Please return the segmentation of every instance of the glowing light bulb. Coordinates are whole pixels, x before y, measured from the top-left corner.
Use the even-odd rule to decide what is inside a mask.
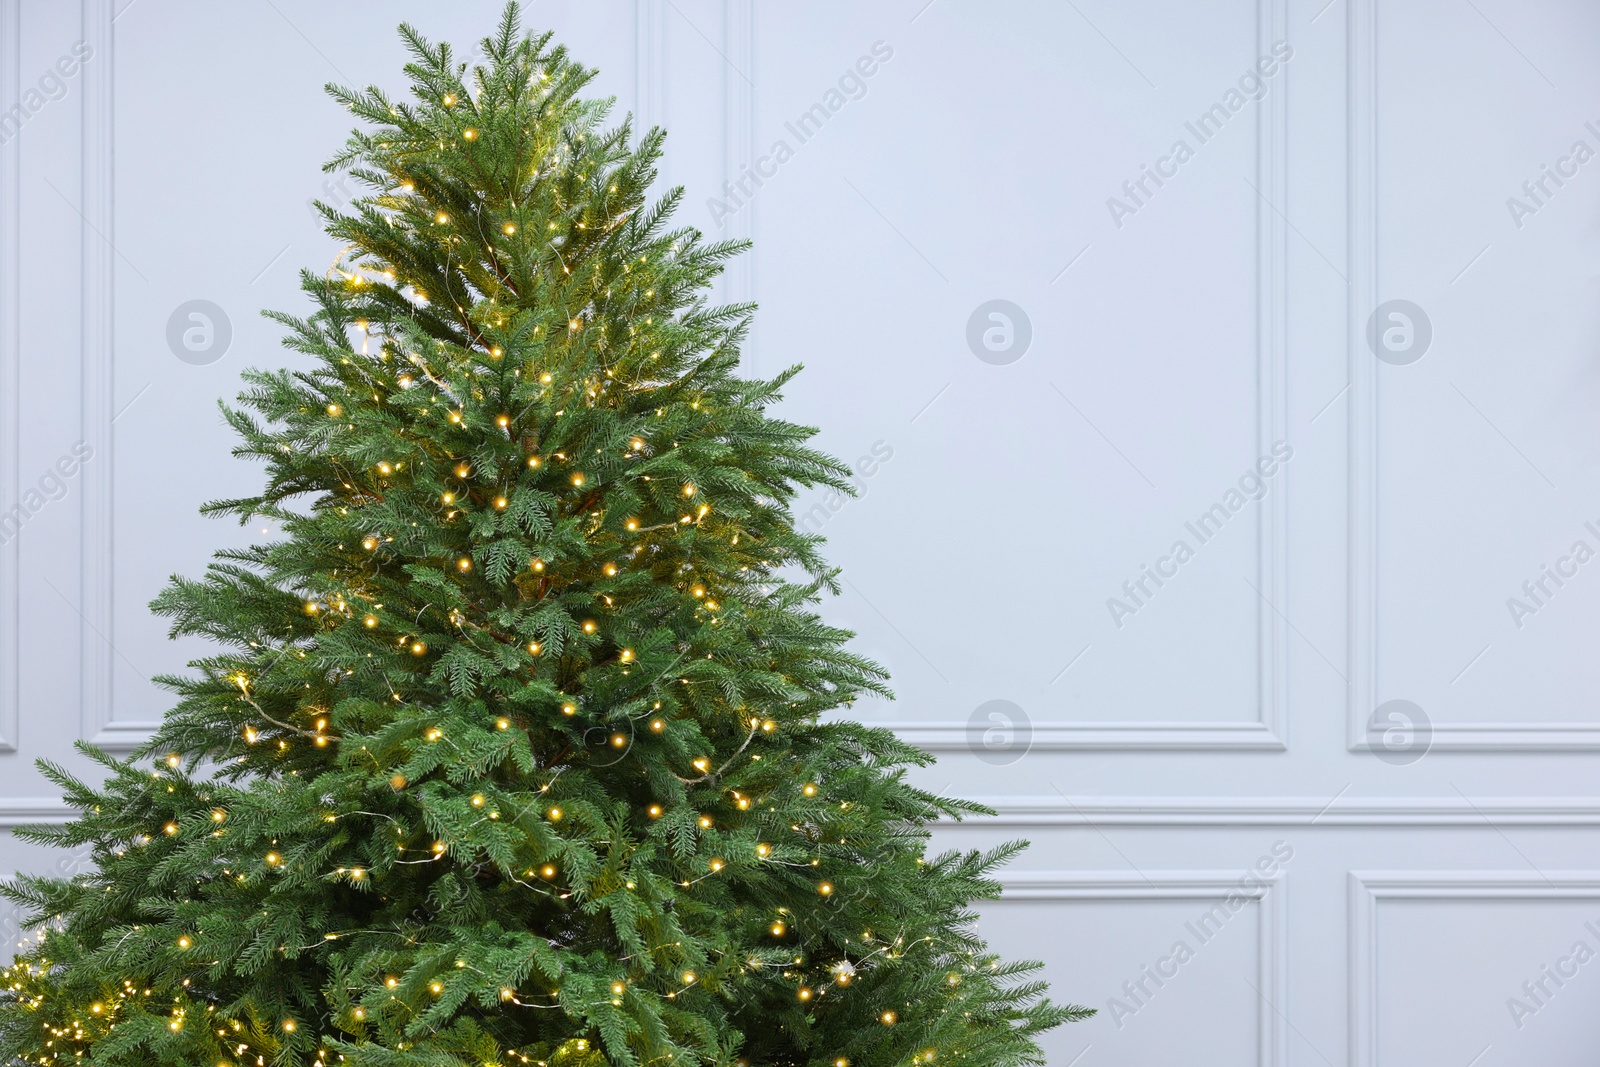
[[[503,227],[503,231],[507,236],[516,234],[516,226],[512,223],[506,223]]]
[[[472,567],[472,562],[469,558],[463,557],[457,560],[457,569],[464,573],[470,571]]]
[[[657,804],[651,804],[647,809],[647,813],[652,820],[658,818],[663,814],[663,810],[661,806]]]
[[[410,648],[410,652],[415,656],[422,656],[426,654],[428,650],[427,645],[422,641],[418,640],[411,643]]]

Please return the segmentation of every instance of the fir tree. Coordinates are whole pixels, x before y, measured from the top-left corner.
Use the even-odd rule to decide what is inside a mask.
[[[853,1065],[1041,1063],[1034,1035],[1088,1012],[1050,1004],[1031,964],[1000,962],[976,935],[970,901],[997,896],[992,870],[1022,846],[925,857],[929,822],[983,810],[912,787],[904,775],[931,758],[885,732],[823,716],[886,683],[812,607],[837,579],[790,513],[799,486],[851,491],[847,468],[806,444],[814,431],[766,414],[794,369],[766,382],[735,373],[752,306],[710,306],[705,288],[739,247],[667,225],[682,191],[646,200],[664,135],[605,127],[609,105],[579,96],[593,75],[543,36],[523,36],[513,4],[473,70],[403,26],[414,100],[329,87],[365,125],[334,160],[371,190],[344,214],[323,206],[327,230],[347,246],[336,270],[301,275],[315,310],[304,319],[276,313],[306,369],[248,372],[239,407],[222,410],[267,479],[259,495],[207,504],[207,513],[281,523],[282,539],[218,555],[201,580],[176,578],[152,605],[177,634],[206,635],[220,650],[161,682],[179,698],[152,740],[126,762],[83,748],[109,775],[98,787],[46,765],[81,818],[21,835],[60,848],[92,846],[95,870],[69,879],[19,877],[4,890],[38,926],[0,992],[0,1057],[8,1062],[167,1065]]]

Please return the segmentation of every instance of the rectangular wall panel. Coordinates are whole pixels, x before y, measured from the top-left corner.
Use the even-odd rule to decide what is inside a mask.
[[[19,525],[6,522],[5,512],[21,505],[20,452],[20,361],[21,179],[19,129],[0,140],[0,752],[16,750],[18,734],[20,612],[19,571],[20,562]],[[20,104],[21,0],[0,0],[0,115],[11,113]]]
[[[823,534],[845,571],[842,607],[870,653],[890,667],[905,709],[868,702],[862,712],[933,751],[1005,750],[1023,736],[1031,749],[1282,749],[1288,635],[1286,503],[1289,465],[1213,544],[1189,523],[1233,490],[1233,478],[1288,437],[1286,356],[1288,95],[1293,63],[1283,63],[1228,127],[1201,140],[1192,125],[1251,63],[1289,45],[1287,5],[1262,0],[1216,7],[1203,17],[1123,27],[1160,66],[1161,94],[1094,34],[1105,16],[1042,6],[987,12],[968,4],[935,5],[910,20],[869,12],[755,10],[752,85],[734,92],[755,97],[752,153],[704,207],[713,234],[756,237],[759,369],[768,374],[801,359],[810,367],[790,389],[809,409],[836,412],[821,441],[857,469],[858,500],[817,492],[798,504],[802,528]],[[985,365],[962,336],[974,306],[996,297],[1023,301],[1033,339],[1016,363]],[[1160,187],[1141,177],[1180,138],[1199,152]],[[1186,345],[1198,350],[1175,375],[1140,366],[1139,350],[1173,352]],[[1001,74],[977,83],[945,76],[974,63]],[[1200,286],[1167,274],[1180,262],[1206,275]],[[743,111],[729,108],[730,144],[744,136]],[[1168,558],[1178,539],[1194,550],[1193,565]],[[1126,176],[1147,181],[1148,200],[1121,188]],[[948,142],[972,168],[927,149]],[[1112,201],[1141,204],[1131,217],[1110,211]],[[1116,91],[1098,94],[1086,84],[1101,77]]]
[[[1600,387],[1592,368],[1600,325],[1585,279],[1593,268],[1587,222],[1600,207],[1600,183],[1574,159],[1600,149],[1591,100],[1600,80],[1561,45],[1600,26],[1592,9],[1541,4],[1516,13],[1434,2],[1353,1],[1350,8],[1350,220],[1351,516],[1349,745],[1358,752],[1382,747],[1391,716],[1378,710],[1393,699],[1419,707],[1434,748],[1489,751],[1600,750],[1600,663],[1589,653],[1600,608],[1600,586],[1576,560],[1600,551],[1590,430]]]

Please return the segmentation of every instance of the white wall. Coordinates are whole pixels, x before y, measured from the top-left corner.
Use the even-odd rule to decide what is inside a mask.
[[[1102,1017],[1050,1036],[1052,1065],[1591,1064],[1600,1041],[1600,961],[1557,983],[1542,977],[1582,942],[1600,952],[1600,656],[1600,562],[1564,563],[1578,540],[1600,553],[1594,410],[1600,406],[1600,163],[1571,160],[1600,150],[1599,7],[1576,0],[1047,0],[758,3],[754,0],[532,0],[529,22],[555,29],[626,109],[670,129],[665,178],[688,186],[688,221],[757,246],[723,281],[723,296],[763,304],[748,363],[763,374],[805,361],[784,409],[861,470],[859,500],[808,500],[804,521],[827,536],[847,589],[828,611],[894,672],[899,701],[857,709],[941,753],[925,782],[992,802],[1002,817],[940,832],[951,845],[1034,839],[983,923],[1007,952],[1045,957],[1059,996],[1101,1007]],[[0,554],[0,823],[56,814],[33,758],[75,761],[73,739],[131,745],[166,707],[148,677],[180,668],[199,646],[168,642],[144,606],[172,572],[198,573],[211,550],[258,533],[199,519],[199,502],[248,490],[258,472],[233,460],[213,400],[234,393],[240,367],[288,362],[260,308],[301,309],[294,273],[333,261],[306,203],[345,195],[319,168],[349,125],[322,82],[400,85],[396,21],[468,46],[492,25],[498,3],[350,5],[182,0],[0,0],[0,113],[20,103],[26,120],[0,147],[0,508],[25,503],[28,520]],[[167,340],[173,314],[198,299],[222,309],[231,343],[181,360]],[[1190,127],[1281,41],[1293,51],[1204,142]],[[1188,528],[1281,441],[1266,487],[1203,540]],[[1009,351],[968,344],[995,299],[1020,309]],[[1367,324],[1409,301],[1413,345],[1374,354]],[[0,868],[70,869],[75,862],[0,840]],[[1193,954],[1161,986],[1143,976],[1183,941]],[[81,441],[93,455],[57,483],[48,472]],[[1148,564],[1170,575],[1129,597]],[[1170,175],[1128,196],[1148,165]],[[1398,699],[1421,729],[1393,728]],[[762,184],[729,195],[749,164]],[[1272,876],[1238,889],[1258,860]],[[793,128],[818,103],[820,129]],[[1181,539],[1194,557],[1161,565]],[[1162,163],[1181,139],[1193,158]]]

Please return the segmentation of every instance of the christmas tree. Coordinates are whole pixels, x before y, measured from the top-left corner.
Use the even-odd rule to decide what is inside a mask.
[[[207,504],[210,514],[276,520],[281,539],[217,556],[202,579],[175,578],[153,606],[177,634],[208,636],[219,651],[162,682],[178,699],[153,739],[126,762],[83,748],[108,774],[98,787],[46,764],[80,818],[22,835],[61,848],[93,847],[94,871],[67,879],[20,877],[4,888],[36,924],[0,992],[0,1057],[9,1063],[183,1065],[852,1065],[1042,1063],[1034,1035],[1088,1012],[1049,1003],[1034,964],[1000,962],[977,936],[970,902],[999,894],[991,872],[1022,846],[926,857],[929,823],[983,810],[912,787],[905,772],[931,758],[882,731],[823,715],[885,688],[884,674],[813,610],[837,576],[791,519],[801,486],[851,491],[846,467],[807,445],[814,431],[767,415],[794,369],[766,382],[735,373],[752,306],[711,306],[705,288],[739,247],[667,225],[681,191],[646,199],[664,135],[605,127],[609,105],[579,96],[593,75],[543,36],[523,36],[513,4],[473,70],[403,26],[414,100],[329,88],[365,125],[334,160],[370,190],[343,214],[325,206],[326,229],[346,247],[334,270],[301,275],[315,310],[305,318],[277,314],[304,369],[254,372],[227,419],[267,475],[260,495]]]

